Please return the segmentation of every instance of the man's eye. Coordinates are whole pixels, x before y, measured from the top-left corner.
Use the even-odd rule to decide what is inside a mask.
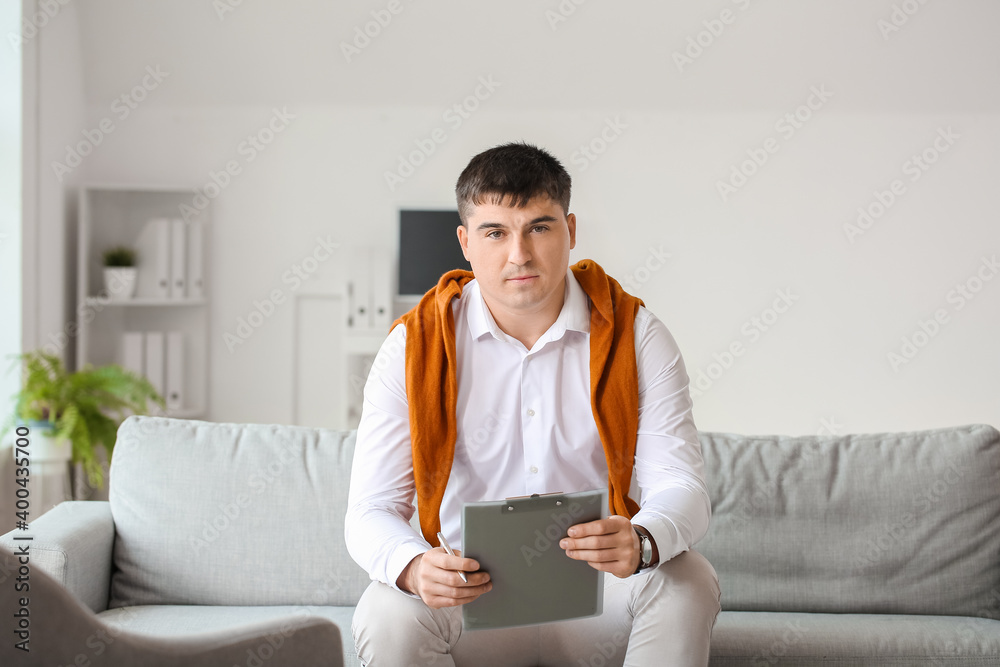
[[[544,225],[538,225],[533,228],[533,231],[547,231],[548,227]]]
[[[489,232],[486,236],[488,237],[486,238],[496,239],[500,238],[501,232],[497,230],[493,230],[495,231]]]

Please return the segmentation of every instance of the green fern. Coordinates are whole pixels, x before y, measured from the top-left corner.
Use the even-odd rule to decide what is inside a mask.
[[[99,487],[104,485],[103,473],[96,454],[98,446],[105,449],[110,460],[119,427],[128,413],[147,414],[149,401],[165,409],[165,401],[147,380],[115,364],[97,367],[87,364],[78,372],[68,373],[59,357],[39,350],[12,356],[22,364],[22,390],[16,394],[15,413],[9,417],[0,433],[0,437],[8,432],[17,421],[48,421],[54,425],[53,437],[71,441],[73,461],[81,463],[91,485]]]

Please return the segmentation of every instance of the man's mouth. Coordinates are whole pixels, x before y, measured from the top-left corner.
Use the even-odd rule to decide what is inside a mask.
[[[515,282],[526,282],[533,279],[539,277],[536,275],[530,275],[526,276],[520,276],[516,277],[508,278],[508,281]]]

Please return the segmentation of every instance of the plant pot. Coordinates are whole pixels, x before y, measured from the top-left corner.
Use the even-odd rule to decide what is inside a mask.
[[[29,452],[29,456],[32,462],[57,463],[69,462],[72,458],[72,447],[70,442],[64,438],[57,439],[53,437],[55,427],[50,421],[36,421],[22,422],[18,421],[17,428],[27,427],[29,432],[27,436],[29,443],[27,447],[21,447]],[[17,457],[15,444],[15,458]]]
[[[104,282],[109,298],[113,300],[126,300],[132,298],[135,292],[137,279],[137,267],[104,267]]]
[[[15,474],[17,479],[27,479],[28,496],[26,497],[29,519],[32,520],[61,502],[72,499],[71,469],[72,445],[67,439],[57,439],[52,437],[54,428],[51,422],[19,423],[11,435],[12,450],[15,460]],[[29,430],[26,436],[22,436],[24,426]],[[22,441],[18,444],[22,437],[27,437],[27,445]],[[27,470],[18,475],[18,470]]]

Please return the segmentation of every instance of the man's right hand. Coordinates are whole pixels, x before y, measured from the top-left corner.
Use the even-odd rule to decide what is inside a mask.
[[[478,571],[480,566],[476,560],[461,557],[460,552],[454,556],[450,555],[441,547],[437,547],[415,557],[406,567],[397,579],[397,586],[408,592],[419,595],[425,604],[432,608],[440,608],[467,604],[493,588],[488,573]],[[468,583],[462,581],[457,570],[466,572]]]

